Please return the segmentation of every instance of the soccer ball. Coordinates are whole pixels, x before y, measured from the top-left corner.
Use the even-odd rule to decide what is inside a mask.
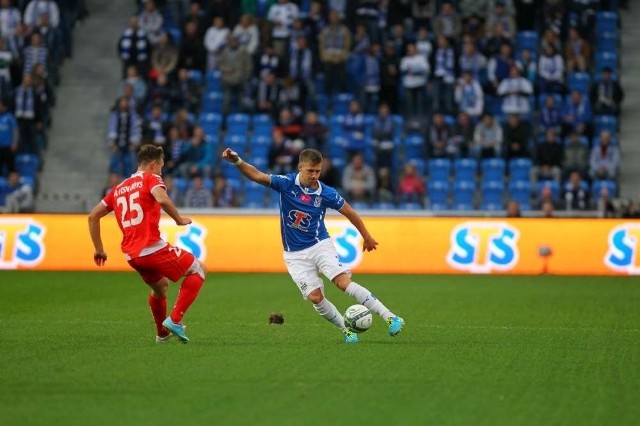
[[[349,307],[345,312],[344,317],[345,325],[351,330],[357,333],[361,333],[367,331],[371,327],[372,323],[372,315],[369,309],[362,305],[357,304]]]

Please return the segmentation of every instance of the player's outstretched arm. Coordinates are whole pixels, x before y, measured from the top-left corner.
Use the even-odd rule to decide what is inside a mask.
[[[376,240],[371,236],[366,227],[362,219],[357,213],[349,204],[350,203],[345,202],[344,206],[338,211],[347,218],[356,228],[363,237],[363,251],[371,251],[376,249],[378,244]]]
[[[93,208],[89,214],[88,219],[89,232],[94,246],[94,262],[99,266],[103,266],[107,259],[107,255],[103,247],[103,243],[101,237],[101,233],[100,222],[101,218],[107,215],[109,211],[101,201]]]
[[[192,219],[181,216],[174,204],[167,193],[164,187],[160,186],[156,186],[152,191],[152,194],[163,210],[174,220],[176,224],[182,226],[187,225],[192,223]]]
[[[227,147],[222,154],[222,158],[236,165],[242,174],[252,181],[259,183],[266,186],[269,186],[271,180],[269,175],[257,169],[252,165],[248,163],[241,159],[239,155],[234,151]]]

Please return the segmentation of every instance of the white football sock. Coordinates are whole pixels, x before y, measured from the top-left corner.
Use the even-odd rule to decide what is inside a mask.
[[[314,309],[323,317],[328,321],[335,325],[342,330],[345,326],[343,317],[337,309],[333,303],[332,303],[325,297],[321,302],[317,304],[313,304]]]
[[[345,291],[346,294],[355,298],[357,302],[365,306],[371,311],[380,315],[385,321],[390,318],[396,316],[392,312],[373,295],[369,290],[355,282],[351,282]]]

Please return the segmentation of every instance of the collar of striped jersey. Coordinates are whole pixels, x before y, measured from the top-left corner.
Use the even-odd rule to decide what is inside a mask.
[[[300,174],[299,172],[296,176],[295,180],[295,184],[300,187],[305,194],[309,195],[313,194],[314,195],[320,195],[322,190],[322,186],[320,181],[318,181],[318,188],[314,190],[312,188],[308,188],[302,185],[300,181]]]

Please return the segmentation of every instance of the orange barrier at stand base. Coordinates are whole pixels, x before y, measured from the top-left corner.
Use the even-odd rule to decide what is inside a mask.
[[[460,273],[537,274],[544,273],[576,275],[624,275],[640,273],[638,250],[640,243],[640,221],[592,219],[492,219],[462,218],[380,217],[364,218],[368,228],[379,244],[378,250],[362,254],[361,245],[362,241],[356,229],[345,219],[337,216],[327,219],[326,223],[342,261],[359,273],[388,273],[439,274]],[[109,257],[105,267],[99,269],[93,262],[93,247],[89,236],[86,215],[6,215],[0,217],[0,269],[67,270],[130,270],[119,248],[121,235],[113,216],[102,219],[102,233],[105,249]],[[161,229],[164,240],[193,252],[213,272],[285,272],[278,216],[196,216],[190,227],[177,227],[170,218],[162,218]],[[544,251],[550,251],[550,257],[540,256]]]

